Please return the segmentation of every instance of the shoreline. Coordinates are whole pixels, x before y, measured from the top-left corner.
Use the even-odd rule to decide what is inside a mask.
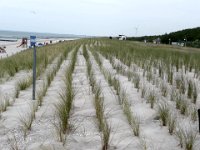
[[[0,46],[6,46],[5,51],[7,52],[5,53],[0,53],[0,59],[8,57],[13,55],[17,53],[25,50],[29,48],[30,44],[30,40],[28,39],[27,43],[27,47],[16,47],[19,46],[21,43],[21,39],[19,39],[15,41],[7,41],[3,40],[5,41],[0,40]],[[60,42],[58,41],[63,41],[76,40],[80,38],[49,38],[47,39],[37,39],[37,44],[42,43],[42,44],[46,43],[50,44],[50,41],[52,41],[51,45],[52,44],[54,44]]]

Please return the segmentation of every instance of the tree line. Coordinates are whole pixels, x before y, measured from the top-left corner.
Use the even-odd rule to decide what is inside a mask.
[[[167,33],[163,35],[146,36],[138,37],[130,37],[126,39],[131,40],[138,41],[142,41],[146,40],[148,42],[154,42],[152,41],[158,38],[162,39],[161,40],[161,43],[166,44],[171,44],[173,42],[186,42],[187,46],[195,47],[199,47],[200,49],[200,27],[196,27],[198,28],[185,29],[180,31],[172,32],[168,34]]]

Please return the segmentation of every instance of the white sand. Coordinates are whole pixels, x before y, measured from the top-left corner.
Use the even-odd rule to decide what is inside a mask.
[[[75,131],[70,132],[68,136],[68,144],[67,149],[73,150],[84,149],[100,149],[101,147],[101,139],[96,122],[95,109],[93,103],[94,102],[92,93],[91,92],[88,78],[87,77],[86,62],[82,54],[82,48],[80,48],[78,52],[77,58],[77,62],[74,70],[73,77],[73,87],[76,93],[75,98],[73,104],[71,115],[70,122],[74,127]]]
[[[135,137],[132,134],[132,132],[130,126],[129,126],[125,116],[120,105],[119,104],[116,96],[112,89],[108,84],[105,79],[103,75],[100,71],[100,69],[91,53],[89,52],[92,62],[95,72],[94,74],[96,74],[96,80],[98,84],[99,82],[102,88],[102,92],[104,99],[105,114],[106,114],[107,121],[111,127],[111,137],[110,141],[111,145],[111,149],[127,149],[125,150],[139,149],[139,140]]]
[[[148,147],[152,147],[154,149],[175,149],[173,150],[180,149],[180,148],[178,141],[175,135],[169,135],[167,127],[163,127],[160,125],[160,121],[158,121],[154,120],[157,114],[156,115],[157,108],[151,109],[150,108],[149,104],[146,104],[145,100],[141,99],[140,97],[140,93],[138,93],[136,89],[133,87],[133,83],[129,82],[127,77],[124,76],[119,74],[118,73],[116,77],[120,80],[121,84],[129,95],[129,99],[132,105],[132,112],[136,113],[141,119],[141,130],[142,134],[145,138],[148,144]],[[176,102],[169,101],[170,97],[165,98],[161,96],[160,89],[156,87],[150,83],[144,78],[142,76],[142,69],[138,68],[141,79],[147,87],[150,87],[155,89],[162,99],[161,101],[163,100],[167,101],[171,109],[175,109],[172,111],[176,112],[175,103]],[[192,123],[189,117],[184,117],[180,114],[178,112],[177,117],[177,123],[181,123],[182,127],[190,125],[190,128],[194,128],[195,133],[198,126],[198,122]],[[104,63],[103,66],[106,68],[110,71],[115,73],[116,72],[112,69],[112,65],[104,57],[100,55]],[[194,149],[198,149],[198,145],[200,144],[198,141],[200,138],[198,134]],[[115,61],[127,69],[129,68],[118,60],[116,58]],[[197,108],[199,105],[200,97],[198,97],[197,104]]]
[[[54,146],[55,149],[64,149],[62,143],[58,142],[58,137],[55,128],[54,123],[58,120],[54,117],[56,117],[56,113],[55,106],[59,100],[60,100],[59,95],[64,88],[65,88],[64,83],[64,74],[66,69],[69,65],[70,53],[67,60],[64,60],[64,61],[61,66],[50,86],[47,91],[46,95],[43,100],[42,106],[40,108],[36,113],[36,118],[33,123],[32,125],[32,129],[26,139],[25,143],[23,143],[27,150],[36,150],[41,148],[41,147],[52,150]]]
[[[31,86],[24,91],[20,91],[19,98],[17,98],[12,106],[8,107],[7,111],[1,113],[0,130],[0,136],[3,138],[0,138],[0,149],[7,149],[12,145],[8,145],[7,140],[8,136],[15,136],[17,140],[18,145],[21,149],[26,147],[25,142],[23,138],[23,134],[20,121],[20,116],[24,116],[27,120],[29,118],[28,114],[30,111],[30,105],[35,102],[32,99],[32,86]],[[4,93],[13,97],[15,90],[15,85],[17,81],[21,78],[25,78],[24,74],[20,73],[22,74],[17,74],[14,78],[14,80],[10,80],[6,82],[3,84],[1,89],[5,91]],[[54,66],[58,58],[56,58],[53,62],[53,63],[48,65],[46,71],[42,74],[40,78],[36,80],[36,94],[38,90],[39,91],[45,78],[45,74]],[[48,101],[50,102],[43,106],[41,110],[41,111],[48,110],[48,112],[44,114],[48,116],[52,116],[53,111],[51,101]],[[56,83],[57,87],[53,85],[53,90],[49,88],[49,90],[50,90],[55,92],[49,92],[53,95],[46,95],[48,96],[54,100],[57,99],[57,94],[59,93],[55,90],[58,90],[58,86],[60,89],[62,86]],[[48,131],[48,133],[52,133],[52,125],[53,124],[49,124],[51,128],[50,130],[45,130],[49,128],[50,127],[46,126],[43,128],[43,132]],[[40,114],[38,119],[40,119],[41,115],[44,115],[39,112],[38,113]],[[46,141],[46,137],[53,137],[51,136],[53,135],[49,136],[49,135],[42,139],[45,139]],[[58,81],[62,81],[62,77],[58,79]],[[51,119],[47,119],[47,120],[51,122]],[[42,135],[45,133],[41,133]],[[60,74],[63,75],[63,73]],[[29,138],[26,139],[29,140]],[[48,106],[50,105],[51,107]],[[4,134],[7,133],[9,134]]]
[[[13,55],[19,52],[27,49],[27,48],[20,46],[22,47],[16,47],[19,46],[21,44],[21,40],[17,40],[16,42],[12,42],[0,41],[0,46],[6,46],[6,53],[0,53],[0,59],[3,58]],[[58,43],[61,39],[61,41],[66,40],[66,41],[69,40],[76,40],[73,38],[62,39],[56,38],[51,38],[51,39],[39,39],[38,38],[37,43],[41,43],[44,44],[44,42],[49,43],[50,43],[50,40],[51,40],[53,44],[56,43]],[[28,39],[28,47],[30,46],[30,42]]]
[[[36,117],[33,122],[31,131],[29,131],[25,141],[23,138],[23,134],[19,120],[20,115],[26,115],[30,110],[29,105],[34,102],[31,100],[32,88],[31,86],[25,90],[20,92],[19,98],[15,100],[14,104],[8,108],[5,112],[1,113],[0,124],[0,150],[7,150],[11,149],[12,143],[18,145],[19,149],[36,150],[48,149],[49,150],[62,150],[66,149],[75,150],[94,150],[101,149],[101,138],[98,129],[94,106],[93,95],[90,89],[89,81],[87,75],[87,69],[86,62],[82,54],[82,48],[80,48],[77,55],[77,60],[73,76],[73,85],[76,95],[74,100],[70,118],[70,123],[75,130],[67,133],[67,142],[65,146],[60,142],[58,142],[58,137],[56,133],[54,123],[58,120],[54,117],[56,113],[54,105],[59,101],[59,94],[65,86],[63,79],[64,77],[65,70],[68,66],[71,58],[71,52],[68,56],[67,60],[64,61],[50,85],[44,98],[41,106],[36,113]],[[128,100],[131,105],[131,111],[141,117],[141,137],[136,137],[134,136],[121,107],[118,102],[116,95],[112,87],[110,87],[90,51],[89,54],[96,80],[102,88],[102,94],[104,98],[105,115],[107,121],[111,127],[110,149],[129,150],[133,149],[137,150],[141,150],[141,140],[144,136],[149,150],[179,150],[181,149],[175,136],[168,133],[167,127],[162,127],[159,121],[155,120],[156,113],[156,109],[151,109],[149,104],[146,103],[146,98],[142,99],[139,93],[132,82],[128,81],[128,77],[116,73],[109,61],[102,56],[101,57],[103,61],[103,67],[109,70],[113,76],[115,75],[120,82],[121,86],[126,92],[128,96]],[[12,78],[0,85],[0,94],[3,93],[11,98],[14,98],[15,83],[19,80],[30,74],[29,72],[21,71]],[[37,80],[37,90],[42,87],[46,73],[55,65],[54,64],[49,64],[45,72]],[[142,83],[149,87],[154,87],[160,95],[159,89],[152,85],[152,83],[147,82],[145,78],[142,77],[142,70],[138,66],[137,70],[141,77]],[[180,123],[182,121],[189,122],[187,117],[178,114]],[[200,137],[198,134],[195,150],[199,150],[198,146]],[[128,69],[132,70],[134,69],[128,67],[118,60],[114,60]],[[15,136],[16,140],[8,141],[8,137],[12,137]],[[172,102],[170,107],[174,108],[174,103]],[[197,122],[192,125],[197,127]],[[198,103],[200,101],[198,96]],[[165,99],[167,101],[169,97]],[[98,45],[97,41],[95,44]]]

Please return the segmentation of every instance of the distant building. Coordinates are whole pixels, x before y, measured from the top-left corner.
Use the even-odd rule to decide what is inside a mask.
[[[171,45],[177,46],[178,44],[178,42],[171,42]]]
[[[159,38],[155,38],[157,39],[153,40],[153,43],[156,44],[160,44],[161,43],[161,39]]]
[[[119,40],[126,40],[128,38],[124,35],[119,35]]]
[[[176,46],[180,46],[182,47],[186,44],[184,42],[172,42],[171,45]]]

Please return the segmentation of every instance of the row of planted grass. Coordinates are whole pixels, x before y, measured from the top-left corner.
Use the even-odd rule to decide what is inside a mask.
[[[25,114],[20,114],[19,118],[19,122],[24,135],[24,139],[25,139],[27,135],[32,128],[32,124],[36,116],[35,115],[39,108],[42,104],[43,98],[46,94],[48,88],[53,80],[63,61],[67,56],[69,52],[67,49],[62,56],[61,54],[60,56],[56,58],[56,60],[55,64],[51,64],[51,65],[45,76],[42,86],[42,87],[37,93],[37,101],[30,101],[29,106],[29,108]],[[32,78],[29,78],[29,77],[25,80],[20,80],[16,86],[17,90],[16,92],[19,93],[15,95],[17,99],[19,95],[20,90],[24,90],[29,86],[30,86]],[[6,106],[12,105],[11,104],[9,100],[3,100],[6,102],[2,103],[0,101],[0,108],[2,105],[5,112],[6,110]],[[0,110],[1,112],[1,107]]]
[[[190,73],[193,69],[197,75],[198,74],[199,77],[200,65],[200,51],[187,49],[188,50],[183,50],[179,48],[175,48],[164,46],[147,46],[143,44],[139,43],[136,43],[128,41],[105,40],[100,40],[104,45],[100,47],[101,46],[96,46],[95,49],[100,50],[102,54],[103,53],[108,55],[109,54],[121,59],[124,63],[130,66],[131,63],[134,63],[138,65],[143,68],[144,68],[146,63],[150,64],[155,67],[159,69],[159,68],[164,67],[166,71],[170,69],[172,65],[173,66],[176,67],[177,72],[181,67],[185,66],[185,71],[189,71]]]
[[[127,94],[125,90],[120,83],[119,79],[112,73],[105,68],[106,67],[101,67],[101,70],[105,78],[111,87],[114,87],[114,89],[116,92],[117,98],[120,105],[124,113],[131,128],[135,136],[139,136],[140,132],[140,125],[139,118],[134,114],[132,112],[130,103],[129,103]],[[94,51],[92,51],[95,59],[100,67],[103,63],[98,53]]]
[[[32,49],[28,49],[28,50],[20,52],[12,56],[0,60],[0,78],[9,77],[9,76],[13,76],[18,72],[21,70],[28,70],[32,69],[33,55],[33,51]],[[64,53],[68,51],[65,50],[70,49],[78,43],[77,41],[69,41],[61,43],[60,43],[37,48],[37,71],[39,76],[40,74],[45,67],[56,57],[61,53],[65,55]]]
[[[192,71],[185,66],[180,69],[178,74],[176,71],[179,68],[172,67],[172,61],[169,61],[166,65],[163,61],[157,69],[154,64],[148,63],[145,64],[144,67],[143,77],[146,73],[146,77],[148,82],[152,82],[153,85],[159,86],[162,93],[162,96],[167,97],[170,93],[172,98],[170,99],[172,100],[177,99],[176,101],[178,105],[177,106],[181,105],[186,106],[189,101],[185,103],[187,101],[178,99],[184,96],[185,98],[182,99],[187,99],[191,101],[192,103],[196,104],[197,99],[198,95],[198,87],[196,83],[196,79],[190,76],[188,76],[188,72]],[[110,57],[113,55],[106,53],[102,53],[112,62],[110,63],[114,62],[112,61],[114,57]],[[147,61],[149,62],[154,61],[159,61],[157,60],[149,60],[152,58],[145,58],[148,60],[145,60],[141,59],[140,62]],[[117,69],[125,71],[123,67],[121,65],[117,65]],[[181,110],[181,114],[185,114],[187,112],[186,111],[185,107],[181,107],[185,109]],[[170,71],[168,72],[164,66],[169,65]],[[122,61],[124,60],[122,56],[118,55],[118,58]],[[154,104],[154,101],[152,101],[152,97],[150,100],[151,104]],[[171,94],[171,89],[168,89],[170,88],[174,89]],[[134,64],[134,60],[130,62],[130,63]],[[176,97],[178,93],[178,96],[180,92],[180,96]],[[191,68],[196,68],[193,66],[191,66]],[[121,53],[117,53],[122,55],[124,55]],[[191,54],[186,55],[189,57],[190,55]],[[159,81],[158,84],[155,82]],[[175,94],[174,95],[174,90],[175,90]],[[160,62],[162,61],[160,58]],[[200,60],[196,60],[194,61],[198,61]],[[176,107],[179,109],[181,108]],[[145,69],[145,68],[147,68],[149,69]],[[158,80],[162,79],[161,80],[161,81]],[[168,81],[169,85],[167,83]],[[137,67],[134,70],[136,69]]]
[[[176,115],[178,111],[177,112],[176,108],[172,109],[169,104],[167,100],[169,100],[169,96],[168,99],[166,98],[168,94],[170,95],[171,93],[168,93],[168,87],[166,87],[163,84],[166,79],[162,79],[162,84],[158,85],[158,93],[160,90],[163,99],[157,102],[156,97],[154,88],[153,90],[152,88],[147,97],[147,102],[149,102],[153,105],[151,105],[151,108],[155,108],[152,106],[157,103],[157,109],[159,118],[161,121],[163,126],[168,126],[168,128],[170,135],[176,134],[175,135],[179,141],[181,148],[183,148],[183,147],[187,150],[192,150],[194,147],[196,140],[197,132],[195,128],[194,128],[190,125],[186,127],[183,127],[176,123],[178,116],[180,117],[180,115]],[[188,82],[192,85],[188,86],[188,90],[186,93],[186,89],[182,90],[180,89],[176,86],[174,86],[178,88],[177,90],[180,90],[181,96],[180,98],[183,96],[190,98],[190,99],[195,96],[196,99],[196,90],[192,90],[195,86],[193,84],[193,79],[192,79]],[[186,109],[187,108],[189,103],[185,103],[186,101],[181,99],[177,99],[180,103],[180,113],[185,115]],[[120,65],[119,67],[117,64],[116,68],[120,68],[119,69],[118,73],[122,73],[126,76],[126,70]],[[191,113],[192,119],[194,121],[196,121],[196,110],[194,110],[195,114],[195,117],[193,113],[194,112],[188,112]],[[112,55],[107,55],[107,57],[111,60],[111,64],[113,63],[112,59],[110,59]],[[193,107],[196,102],[196,100],[195,99],[195,103],[189,104]],[[150,70],[155,66],[149,65]],[[155,76],[156,78],[160,78],[159,76]],[[152,79],[148,81],[150,84]],[[184,81],[184,85],[188,84]],[[174,99],[177,96],[173,96]],[[192,97],[194,91],[194,96],[193,95]],[[115,66],[115,65],[116,64],[112,65]],[[161,97],[158,98],[161,99]],[[150,64],[145,64],[148,65]],[[172,84],[174,83],[173,81]],[[170,100],[173,101],[175,100]]]
[[[160,89],[161,95],[164,97],[168,97],[166,96],[170,95],[172,101],[176,101],[177,108],[180,109],[181,113],[185,115],[187,111],[186,112],[187,107],[186,107],[190,102],[194,103],[190,105],[196,104],[198,93],[197,86],[194,79],[189,79],[185,76],[181,75],[181,76],[180,80],[176,74],[174,78],[172,74],[172,78],[171,82],[169,82],[170,85],[167,84],[165,80],[167,79],[162,79],[157,85]],[[108,56],[112,65],[115,66],[116,66],[118,74],[119,73],[121,73],[126,76],[127,75],[128,75],[129,71],[125,71],[127,70],[120,64],[115,64],[113,60],[114,58],[110,56]],[[151,91],[150,91],[148,100],[151,104],[151,108],[153,108],[153,106],[156,100],[155,97],[155,91],[153,90]],[[155,79],[160,77],[156,76],[153,73],[151,79],[148,79],[149,78],[148,76],[146,77],[148,81],[153,83],[151,84],[155,85],[154,80]],[[135,76],[133,80],[133,81],[135,85],[139,85],[140,77],[137,79],[136,77],[138,76]],[[145,92],[145,85],[143,89],[143,87],[141,87],[142,93]],[[175,91],[175,86],[178,89],[176,90]],[[194,116],[193,120],[197,120],[195,118]],[[139,86],[137,86],[137,87],[139,91]],[[186,99],[190,100],[187,102]],[[134,75],[133,73],[135,72],[132,72],[133,76]],[[152,68],[152,66],[149,67]],[[176,84],[179,83],[178,85]]]
[[[78,46],[74,51],[71,58],[70,63],[68,67],[65,71],[65,76],[64,81],[65,85],[65,89],[62,90],[60,94],[60,101],[55,106],[57,114],[58,120],[58,122],[54,124],[59,138],[59,141],[63,143],[65,146],[67,134],[71,129],[69,121],[71,108],[72,108],[72,105],[75,95],[72,83],[73,78],[72,74],[73,74],[76,62],[77,56]]]
[[[73,44],[70,43],[69,45],[66,45],[66,48],[58,51],[58,55],[60,55],[55,59],[57,59],[55,63],[51,69],[47,72],[45,80],[43,83],[43,86],[37,95],[37,99],[38,99],[37,105],[33,104],[34,105],[33,107],[31,103],[30,106],[30,108],[34,108],[35,109],[30,109],[30,112],[25,115],[20,116],[20,122],[21,122],[23,127],[24,137],[26,136],[28,130],[31,130],[31,125],[34,119],[34,115],[33,115],[37,110],[38,108],[35,107],[41,106],[43,97],[44,97],[51,82],[56,74],[56,73],[60,67],[63,61],[67,56],[73,45]],[[13,98],[7,97],[9,96],[2,95],[0,103],[0,113],[6,111],[8,106],[11,106],[14,102],[16,97],[17,99],[21,90],[25,90],[28,86],[29,87],[32,82],[32,77],[30,76],[28,76],[23,79],[24,80],[19,80],[16,85],[15,90],[15,95]],[[44,70],[47,66],[50,61],[50,63],[52,63],[54,59],[55,60],[53,56],[51,62],[49,58],[48,61],[44,60],[47,62],[48,62],[47,64],[42,64],[44,68],[40,68]],[[42,71],[43,70],[39,70],[41,74]],[[48,56],[44,56],[47,57],[48,59]]]
[[[99,131],[101,132],[102,146],[101,150],[105,150],[109,149],[110,136],[111,132],[111,128],[106,119],[104,110],[105,112],[104,98],[102,94],[102,91],[100,83],[97,83],[96,79],[95,78],[94,68],[92,67],[92,63],[90,59],[90,57],[87,50],[85,44],[83,47],[83,54],[85,58],[87,65],[87,74],[89,79],[90,85],[92,89],[92,93],[95,95],[93,97],[94,101],[94,105],[96,112],[96,116],[98,121],[97,125],[98,124]]]

